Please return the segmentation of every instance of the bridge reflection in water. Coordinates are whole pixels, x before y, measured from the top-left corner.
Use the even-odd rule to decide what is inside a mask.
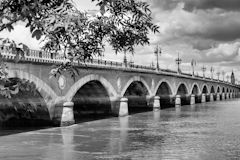
[[[48,129],[29,132],[8,136],[0,137],[0,159],[16,159],[20,160],[31,159],[49,159],[54,160],[77,159],[91,160],[94,159],[137,159],[141,160],[146,159],[184,159],[188,160],[215,159],[221,160],[232,159],[239,159],[240,138],[239,137],[240,130],[239,126],[240,116],[239,100],[233,100],[229,101],[208,103],[201,103],[193,105],[189,105],[152,112],[146,112],[124,117],[107,119],[82,123],[67,127],[55,128]]]

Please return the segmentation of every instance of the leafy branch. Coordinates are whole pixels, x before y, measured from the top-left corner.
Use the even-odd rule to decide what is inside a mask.
[[[42,49],[46,52],[48,52],[63,56],[66,61],[52,69],[51,74],[55,76],[63,72],[68,71],[73,77],[77,74],[77,70],[73,64],[77,62],[83,62],[96,56],[102,56],[106,42],[112,46],[116,53],[123,52],[127,52],[134,53],[135,46],[140,45],[145,45],[149,44],[149,38],[148,36],[150,32],[158,32],[159,27],[152,23],[151,12],[148,3],[135,0],[91,0],[96,1],[99,8],[99,13],[92,15],[80,11],[73,6],[70,0],[16,0],[2,0],[0,3],[0,31],[7,29],[10,31],[14,28],[14,24],[20,21],[25,22],[27,27],[29,27],[33,38],[39,39],[43,38],[42,42],[44,45]],[[25,45],[20,51],[13,44],[13,52],[18,54],[16,57],[20,57],[24,55],[23,53],[27,52]]]

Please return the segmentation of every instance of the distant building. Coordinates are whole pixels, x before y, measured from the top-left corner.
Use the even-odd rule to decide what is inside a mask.
[[[235,84],[235,77],[233,72],[232,70],[231,79],[231,83],[234,84]]]

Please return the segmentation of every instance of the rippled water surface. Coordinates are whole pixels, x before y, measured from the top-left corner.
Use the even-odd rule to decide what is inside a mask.
[[[198,104],[194,106],[185,106],[163,110],[156,112],[150,112],[137,114],[121,118],[113,118],[83,123],[68,127],[46,129],[4,136],[0,136],[0,160],[10,160],[14,159],[21,160],[67,160],[116,159],[134,159],[139,160],[143,159],[154,160],[164,159],[185,160],[211,160],[215,159],[219,160],[236,159],[240,159],[240,100],[226,101],[202,104]]]

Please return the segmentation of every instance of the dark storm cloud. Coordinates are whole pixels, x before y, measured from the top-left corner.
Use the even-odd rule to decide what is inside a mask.
[[[194,57],[198,62],[211,64],[219,66],[235,66],[240,60],[240,14],[240,0],[152,0],[151,4],[155,22],[160,26],[160,33],[155,43],[165,44],[170,50],[169,54],[173,55],[177,50],[184,53],[184,59],[190,58]]]
[[[181,1],[179,0],[151,0],[152,4],[151,7],[154,8],[160,8],[164,10],[171,10],[175,8],[176,8],[177,4]]]
[[[186,34],[193,37],[201,37],[206,39],[210,39],[218,41],[233,41],[240,38],[240,20],[239,18],[240,14],[236,15],[231,15],[223,17],[213,17],[209,19],[207,24],[200,26],[198,27],[202,27],[202,30],[196,30],[196,32],[187,33],[189,32],[187,31],[186,30]]]
[[[209,46],[213,46],[211,42],[209,45],[208,41],[224,42],[233,41],[240,39],[240,12],[229,12],[220,14],[215,10],[204,12],[206,11],[191,12],[187,12],[181,9],[177,9],[170,12],[161,12],[155,15],[156,18],[161,16],[164,18],[163,14],[168,17],[165,19],[159,20],[160,30],[161,36],[166,37],[165,41],[168,40],[183,39],[183,37],[188,37],[193,39],[194,43],[194,48],[198,49],[199,48],[200,50],[209,48]],[[191,40],[188,40],[188,44],[192,42]],[[199,43],[194,41],[200,41]],[[205,42],[202,40],[206,40]]]
[[[194,39],[187,41],[192,45],[193,49],[202,50],[206,50],[212,48],[215,44],[217,42],[210,40],[206,39],[202,39],[198,38],[199,39]]]
[[[218,8],[221,9],[231,11],[231,10],[236,11],[240,9],[240,0],[152,0],[153,4],[152,7],[155,8],[161,8],[165,10],[171,10],[175,8],[179,3],[183,3],[184,5],[184,9],[188,11],[192,11],[196,9],[202,9],[202,10]]]
[[[191,11],[195,9],[211,9],[218,8],[226,10],[239,10],[240,8],[240,0],[178,0],[184,2],[184,9]]]

